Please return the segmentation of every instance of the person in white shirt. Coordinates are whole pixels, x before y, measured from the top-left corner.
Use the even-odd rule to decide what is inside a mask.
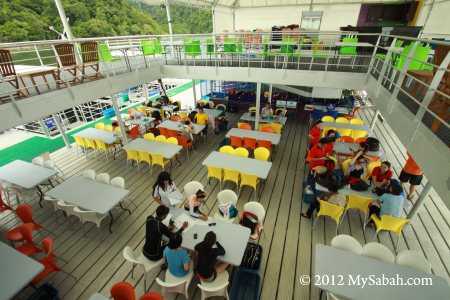
[[[185,210],[189,211],[190,215],[193,217],[201,219],[205,221],[208,220],[208,215],[206,214],[202,211],[206,198],[206,194],[203,190],[198,190],[195,194],[188,196],[184,204],[184,206]]]
[[[265,118],[271,116],[273,113],[269,103],[266,103],[264,107],[262,108],[261,113],[261,117]]]
[[[169,173],[165,171],[159,174],[156,182],[153,186],[153,199],[161,205],[164,205],[168,207],[173,206],[171,204],[168,196],[178,190],[175,184],[172,180]]]

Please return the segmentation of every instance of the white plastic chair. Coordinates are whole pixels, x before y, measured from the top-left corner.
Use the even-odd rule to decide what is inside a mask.
[[[110,182],[110,175],[107,173],[99,173],[101,174],[97,174],[95,178],[96,181],[106,184],[109,184]]]
[[[84,225],[85,222],[90,222],[95,223],[100,232],[100,228],[102,220],[106,218],[108,215],[108,213],[102,215],[93,211],[88,211],[82,210],[77,207],[74,207],[74,211],[79,217],[83,225]],[[84,231],[84,226],[83,229]]]
[[[166,271],[165,277],[165,281],[163,281],[157,277],[156,281],[161,287],[161,294],[164,298],[166,292],[171,292],[183,294],[189,300],[188,290],[194,274],[192,266],[188,273],[183,277],[176,277],[171,274],[169,270]]]
[[[399,265],[415,269],[422,272],[429,273],[431,272],[431,264],[426,258],[419,254],[413,251],[409,250],[404,250],[398,254],[395,261]]]
[[[184,186],[184,192],[185,192],[187,197],[196,193],[199,189],[203,191],[204,191],[204,187],[203,186],[200,182],[196,181],[192,181],[188,183]]]
[[[78,217],[76,218],[80,219],[80,215],[73,210],[77,207],[76,206],[68,204],[61,200],[60,199],[57,203],[58,206],[60,210],[61,210],[65,213],[69,220],[69,228],[71,224],[71,222],[70,217],[73,216]]]
[[[362,255],[366,256],[386,262],[390,263],[394,263],[395,261],[395,256],[389,248],[382,244],[374,242],[366,243],[363,247]]]
[[[133,250],[130,246],[126,246],[123,251],[123,255],[125,259],[133,264],[131,277],[133,278],[134,269],[136,265],[139,265],[142,269],[144,273],[144,294],[147,290],[147,273],[153,270],[159,270],[161,266],[165,262],[164,258],[157,261],[152,261],[146,258],[142,253],[142,251],[137,257],[135,254]]]
[[[88,179],[95,180],[96,174],[95,170],[91,169],[87,169],[82,172],[81,177],[87,178]]]
[[[32,159],[32,163],[39,166],[43,166],[44,162],[44,158],[42,156],[38,156]]]
[[[342,234],[335,236],[331,241],[331,245],[332,247],[351,252],[357,255],[361,255],[363,250],[361,244],[354,238],[348,235]]]
[[[220,191],[217,196],[218,201],[219,205],[223,204],[232,203],[235,207],[238,200],[238,196],[234,191],[227,189]],[[227,222],[233,223],[236,218],[228,218],[221,215],[219,211],[214,215],[214,219],[215,219]]]
[[[59,209],[60,211],[60,206],[58,204],[59,199],[53,198],[49,196],[44,196],[43,200],[48,202],[51,203],[55,212],[55,216],[56,224],[58,224],[58,215],[57,213]]]
[[[114,178],[110,180],[109,184],[116,187],[123,189],[125,189],[125,179],[122,177],[114,177]],[[134,202],[129,199],[128,195],[127,194],[127,198],[137,209],[137,206]]]
[[[206,282],[200,281],[200,283],[196,285],[200,288],[201,292],[201,300],[203,300],[209,297],[220,296],[224,297],[227,299],[229,299],[227,288],[229,284],[229,275],[227,271],[223,271],[225,272],[220,273],[214,281],[210,282]]]
[[[51,153],[47,151],[43,153],[39,156],[42,157],[44,160],[44,162],[48,160],[51,160],[50,154]],[[56,164],[55,162],[56,171],[57,169],[59,173],[64,174],[64,173]]]
[[[249,212],[257,216],[258,220],[258,224],[260,232],[263,232],[264,236],[266,234],[263,230],[263,225],[266,212],[264,208],[261,204],[257,202],[252,201],[247,203],[244,206],[244,210],[245,212]],[[250,239],[255,240],[259,238],[258,232],[256,230],[255,233],[250,236]]]
[[[45,160],[42,166],[46,168],[54,170],[58,172],[55,162],[52,160]],[[57,181],[58,183],[63,181],[63,177],[62,179],[57,173],[55,176],[50,179],[49,180],[50,184],[53,186],[51,179],[53,179]]]

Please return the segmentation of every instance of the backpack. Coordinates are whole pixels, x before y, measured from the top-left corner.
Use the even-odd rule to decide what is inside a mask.
[[[260,245],[253,243],[249,242],[245,250],[241,263],[240,267],[248,269],[255,270],[259,269],[259,268],[261,262],[262,252],[262,248]]]
[[[370,186],[363,180],[361,179],[357,181],[353,181],[350,185],[351,189],[357,191],[364,191],[368,190]]]
[[[369,151],[379,151],[379,146],[380,148],[379,142],[376,138],[370,137],[368,137],[366,141],[367,146]]]
[[[197,113],[197,111],[191,111],[188,116],[191,121],[193,122]]]
[[[338,188],[341,188],[347,185],[347,183],[342,169],[335,169],[334,168],[333,173],[335,177],[335,183],[337,184]]]
[[[229,219],[234,218],[238,215],[238,211],[235,206],[231,203],[225,203],[227,204],[223,204],[219,205],[219,212],[221,216],[229,218]]]
[[[257,216],[249,212],[244,211],[244,212],[240,221],[240,223],[241,225],[250,229],[252,235],[256,232],[257,232],[259,237],[260,232],[259,226],[258,224],[258,220]]]

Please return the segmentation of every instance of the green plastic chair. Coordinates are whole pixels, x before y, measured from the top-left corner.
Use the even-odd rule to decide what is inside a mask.
[[[318,48],[320,44],[315,41],[313,45],[313,57],[316,58],[328,58],[330,55],[330,51],[318,50]]]
[[[408,71],[415,70],[422,70],[424,66],[427,66],[423,63],[427,60],[429,52],[430,52],[430,46],[425,46],[424,47],[422,43],[420,43],[417,48],[413,56],[413,58],[417,60],[411,60],[410,65],[409,63]],[[399,70],[401,70],[403,67],[407,57],[409,54],[413,46],[412,42],[411,44],[405,47],[402,53],[397,60],[395,64],[395,68]]]
[[[184,52],[187,57],[188,55],[188,53],[192,53],[192,40],[190,39],[184,39]]]
[[[356,51],[357,47],[355,46],[343,46],[339,48],[338,66],[339,68],[340,61],[342,57],[343,56],[352,58],[352,69],[354,64],[354,63],[357,53]],[[358,38],[343,38],[343,42],[352,43],[356,43],[358,42]]]
[[[386,59],[386,55],[388,54],[376,54],[375,57],[379,59],[384,61]],[[397,40],[394,46],[395,47],[402,47],[402,46],[404,42],[403,40]],[[396,61],[395,60],[398,55],[394,53],[392,53],[391,60],[392,60]]]
[[[287,56],[292,56],[294,52],[294,46],[293,44],[281,44],[280,50],[277,52],[271,52],[267,53],[267,56],[276,56],[280,55]],[[295,42],[295,38],[282,38],[282,43],[284,42],[287,43],[293,43]]]
[[[212,39],[207,39],[206,42],[206,54],[211,56],[214,55],[215,55],[215,53],[214,40]]]
[[[237,50],[236,43],[236,39],[234,38],[224,38],[224,48],[223,53],[228,54],[235,54]]]
[[[158,54],[162,54],[163,52],[163,47],[160,40],[156,40],[155,43],[155,53]]]
[[[238,40],[236,53],[240,55],[243,54],[243,39],[241,38]]]
[[[112,56],[111,52],[107,44],[100,44],[98,50],[98,56],[99,62],[112,62],[117,61],[121,59],[120,57],[116,57]]]
[[[156,53],[156,44],[154,40],[141,40],[141,49],[143,53],[143,55],[155,55]]]
[[[297,45],[297,51],[292,54],[293,57],[300,58],[302,55],[303,39],[301,39]]]

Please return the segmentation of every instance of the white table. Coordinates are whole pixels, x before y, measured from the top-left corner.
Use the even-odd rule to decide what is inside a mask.
[[[5,244],[0,242],[0,285],[0,299],[11,299],[40,273],[45,268],[42,264]]]
[[[73,135],[74,136],[96,140],[101,140],[108,144],[112,144],[117,141],[120,140],[120,136],[114,132],[99,129],[93,128],[87,128]]]
[[[95,293],[91,295],[89,299],[90,300],[109,300],[110,298],[103,295],[104,294],[97,293]]]
[[[329,111],[327,106],[311,104],[312,105],[305,105],[305,110],[312,110],[307,108],[311,107],[316,110],[320,110],[324,112],[325,112]],[[341,114],[346,114],[350,113],[353,109],[354,108],[340,107],[335,107],[334,110],[330,110],[333,111],[335,111]]]
[[[351,189],[349,184],[346,185],[337,191],[343,195],[347,196],[350,194],[356,195],[358,196],[371,198],[375,200],[379,198],[380,197],[376,194],[371,192],[371,187],[369,187],[369,189],[365,191],[356,191]],[[317,191],[325,192],[329,192],[327,188],[321,185],[316,182],[315,187]]]
[[[353,143],[347,143],[343,142],[341,143],[336,143],[333,145],[333,149],[336,153],[341,154],[347,155],[351,155],[353,154],[350,148],[354,150],[355,151],[357,151],[358,147],[358,145]],[[382,161],[386,160],[386,157],[383,151],[369,151],[368,150],[367,155],[374,156],[379,156]]]
[[[242,120],[255,122],[256,121],[256,117],[254,116],[250,116],[250,114],[249,113],[245,113],[239,118]],[[264,118],[260,117],[259,120],[259,122],[264,123],[274,123],[277,117],[273,118]],[[285,126],[287,119],[286,117],[278,117],[278,122]]]
[[[372,133],[372,131],[369,126],[365,125],[353,124],[348,124],[333,122],[323,122],[323,127],[330,127],[347,129],[358,130],[363,130],[367,132],[368,134],[371,133]]]
[[[113,216],[111,212],[112,208],[117,205],[120,205],[123,210],[127,210],[131,215],[131,211],[122,207],[121,202],[130,192],[127,190],[81,177],[75,176],[67,180],[48,192],[46,193],[50,196],[81,208],[85,210],[93,211],[99,214],[103,215],[109,212],[111,219],[109,227],[110,233],[113,220]]]
[[[184,234],[183,232],[183,240],[182,247],[191,250],[193,250],[198,243],[202,242],[207,232],[211,231],[215,232],[217,239],[224,248],[225,250],[225,255],[217,257],[219,260],[230,264],[234,266],[240,266],[251,232],[249,228],[234,224],[213,219],[209,219],[207,223],[215,223],[215,226],[201,225],[197,224]],[[172,216],[171,220],[175,220],[179,215],[184,214],[189,216],[189,212],[181,208],[170,207],[170,212]],[[197,234],[197,239],[194,239],[194,234]]]
[[[207,115],[212,117],[213,119],[221,115],[222,113],[223,115],[223,111],[216,109],[211,109],[203,108],[203,110]]]
[[[128,144],[124,146],[124,149],[140,151],[162,155],[164,158],[169,159],[173,158],[176,154],[180,152],[183,148],[182,146],[170,144],[162,142],[158,142],[149,140],[145,140],[140,138],[134,140]]]
[[[182,125],[178,122],[169,120],[165,120],[156,127],[163,127],[171,130],[175,130],[179,132],[181,132],[180,125]],[[192,124],[194,129],[192,133],[195,134],[199,134],[205,127],[205,125],[194,124],[192,121],[191,124]]]
[[[128,114],[121,114],[122,121],[127,124],[142,126],[146,126],[155,121],[155,118],[149,117],[142,117],[139,119],[130,119],[130,115]],[[110,118],[111,121],[117,121],[117,116],[113,116],[115,117]]]
[[[227,139],[231,136],[235,136],[239,137],[244,138],[244,137],[253,138],[257,140],[264,140],[269,141],[274,145],[278,145],[280,141],[281,135],[281,134],[251,130],[247,130],[236,128],[232,128],[226,135]]]
[[[315,255],[315,276],[320,277],[320,282],[315,282],[317,287],[328,292],[335,294],[338,298],[353,299],[375,300],[382,299],[406,299],[410,300],[439,299],[448,299],[450,292],[450,287],[447,281],[443,278],[392,263],[385,262],[372,258],[360,255],[356,255],[350,252],[317,243]],[[370,276],[377,280],[382,280],[389,277],[390,281],[398,282],[402,281],[404,285],[386,285],[366,284],[363,288],[361,280],[352,284],[351,279],[368,278]],[[410,280],[426,280],[432,283],[429,285],[424,284],[414,285],[406,285],[407,281]],[[329,279],[329,283],[325,285],[327,278]],[[334,280],[334,286],[330,281]]]
[[[207,166],[211,166],[219,168],[224,168],[241,172],[242,173],[252,174],[263,180],[267,179],[270,170],[273,162],[264,161],[228,154],[212,151],[208,156],[202,163],[203,165]]]

